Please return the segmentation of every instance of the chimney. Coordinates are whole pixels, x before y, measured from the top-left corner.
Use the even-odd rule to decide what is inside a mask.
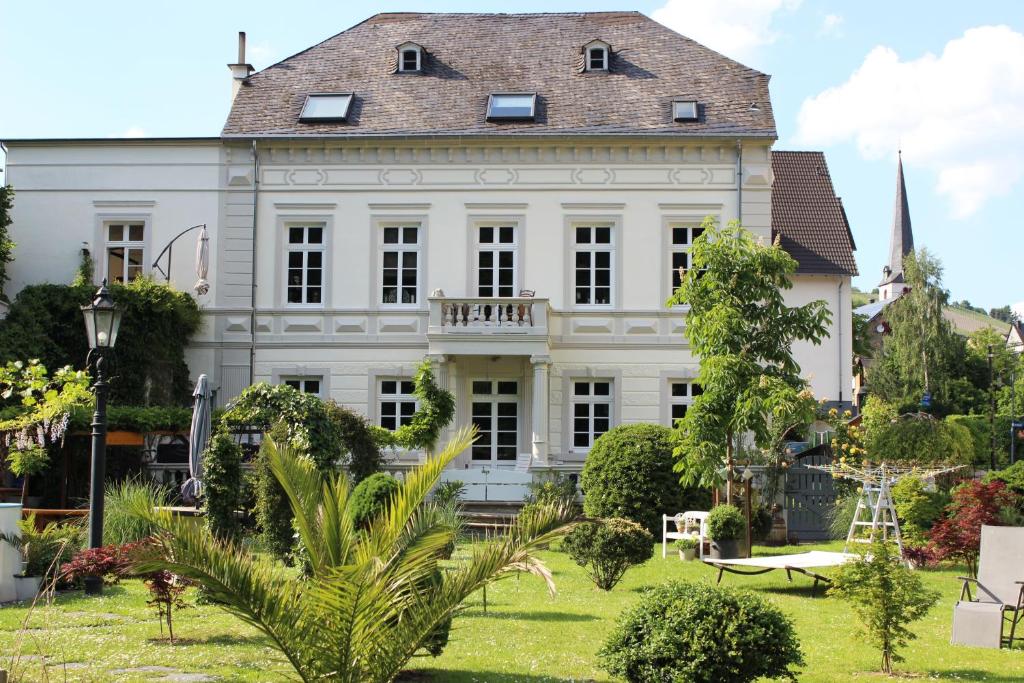
[[[232,75],[232,101],[233,101],[245,79],[249,77],[254,71],[254,67],[250,64],[246,63],[246,36],[245,32],[239,32],[238,37],[238,49],[237,62],[228,65]]]

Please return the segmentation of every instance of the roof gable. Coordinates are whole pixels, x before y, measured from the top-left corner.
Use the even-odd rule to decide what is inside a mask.
[[[682,136],[757,136],[772,139],[776,136],[768,89],[768,76],[730,60],[636,12],[547,14],[379,14],[304,51],[249,77],[236,97],[223,130],[223,136],[454,135],[638,134]],[[355,92],[353,119],[345,124],[299,124],[297,115],[308,92]],[[540,104],[536,121],[515,124],[486,122],[485,111],[488,94],[496,92],[538,92]],[[592,79],[578,69],[582,46],[598,38],[616,48],[609,72]],[[408,42],[429,47],[430,58],[424,61],[421,79],[395,78],[396,46]],[[702,102],[701,120],[682,124],[672,121],[671,101],[682,95]],[[760,111],[751,111],[750,102],[759,102]]]
[[[798,273],[857,275],[857,267],[853,252],[856,248],[841,199],[836,196],[823,152],[772,151],[773,180],[771,199],[772,226],[774,234],[780,236],[781,246],[799,262]]]

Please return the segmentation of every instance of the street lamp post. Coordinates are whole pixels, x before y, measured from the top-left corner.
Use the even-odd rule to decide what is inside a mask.
[[[92,423],[92,439],[89,526],[88,542],[90,548],[100,548],[103,543],[104,486],[107,424],[106,405],[109,388],[105,374],[105,355],[115,345],[122,312],[114,303],[104,280],[91,304],[82,307],[90,349],[90,359],[94,358],[95,374],[94,390],[95,396],[95,410]],[[102,577],[86,577],[85,588],[87,594],[98,595],[102,590]]]

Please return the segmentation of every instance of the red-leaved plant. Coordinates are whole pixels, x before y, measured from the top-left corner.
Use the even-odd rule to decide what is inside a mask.
[[[129,571],[134,562],[136,556],[144,544],[139,542],[122,545],[112,545],[82,550],[75,554],[70,561],[61,566],[61,577],[70,583],[78,585],[87,577],[95,576],[101,578],[105,585],[113,585],[119,582]]]
[[[983,525],[1002,525],[1001,512],[1005,509],[1015,507],[1017,496],[1000,481],[994,481],[986,484],[978,481],[969,481],[956,489],[952,495],[952,500],[946,508],[944,517],[929,530],[929,539],[941,559],[959,559],[966,563],[971,576],[976,576],[980,545],[981,529]]]
[[[188,606],[181,597],[189,584],[187,580],[165,570],[159,570],[148,574],[143,575],[143,579],[152,596],[146,604],[156,608],[162,632],[162,626],[166,621],[170,643],[174,644],[173,619],[173,611],[183,609]]]

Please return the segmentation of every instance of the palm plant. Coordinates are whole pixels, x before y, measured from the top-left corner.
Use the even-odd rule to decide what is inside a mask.
[[[303,681],[391,682],[442,623],[451,617],[470,595],[487,584],[517,571],[539,575],[554,592],[551,574],[533,553],[568,530],[571,511],[551,506],[521,520],[506,535],[473,545],[469,558],[439,572],[438,557],[454,534],[435,506],[422,504],[446,465],[472,442],[473,432],[462,429],[443,451],[409,474],[385,511],[363,530],[354,525],[348,505],[350,486],[344,474],[324,475],[309,461],[282,445],[269,444],[269,465],[286,493],[294,513],[296,528],[308,555],[312,575],[305,581],[296,581],[294,573],[273,560],[217,540],[204,528],[164,511],[140,507],[133,512],[158,526],[159,558],[142,561],[141,571],[167,570],[203,585],[211,598],[268,636],[273,646],[284,655]]]

